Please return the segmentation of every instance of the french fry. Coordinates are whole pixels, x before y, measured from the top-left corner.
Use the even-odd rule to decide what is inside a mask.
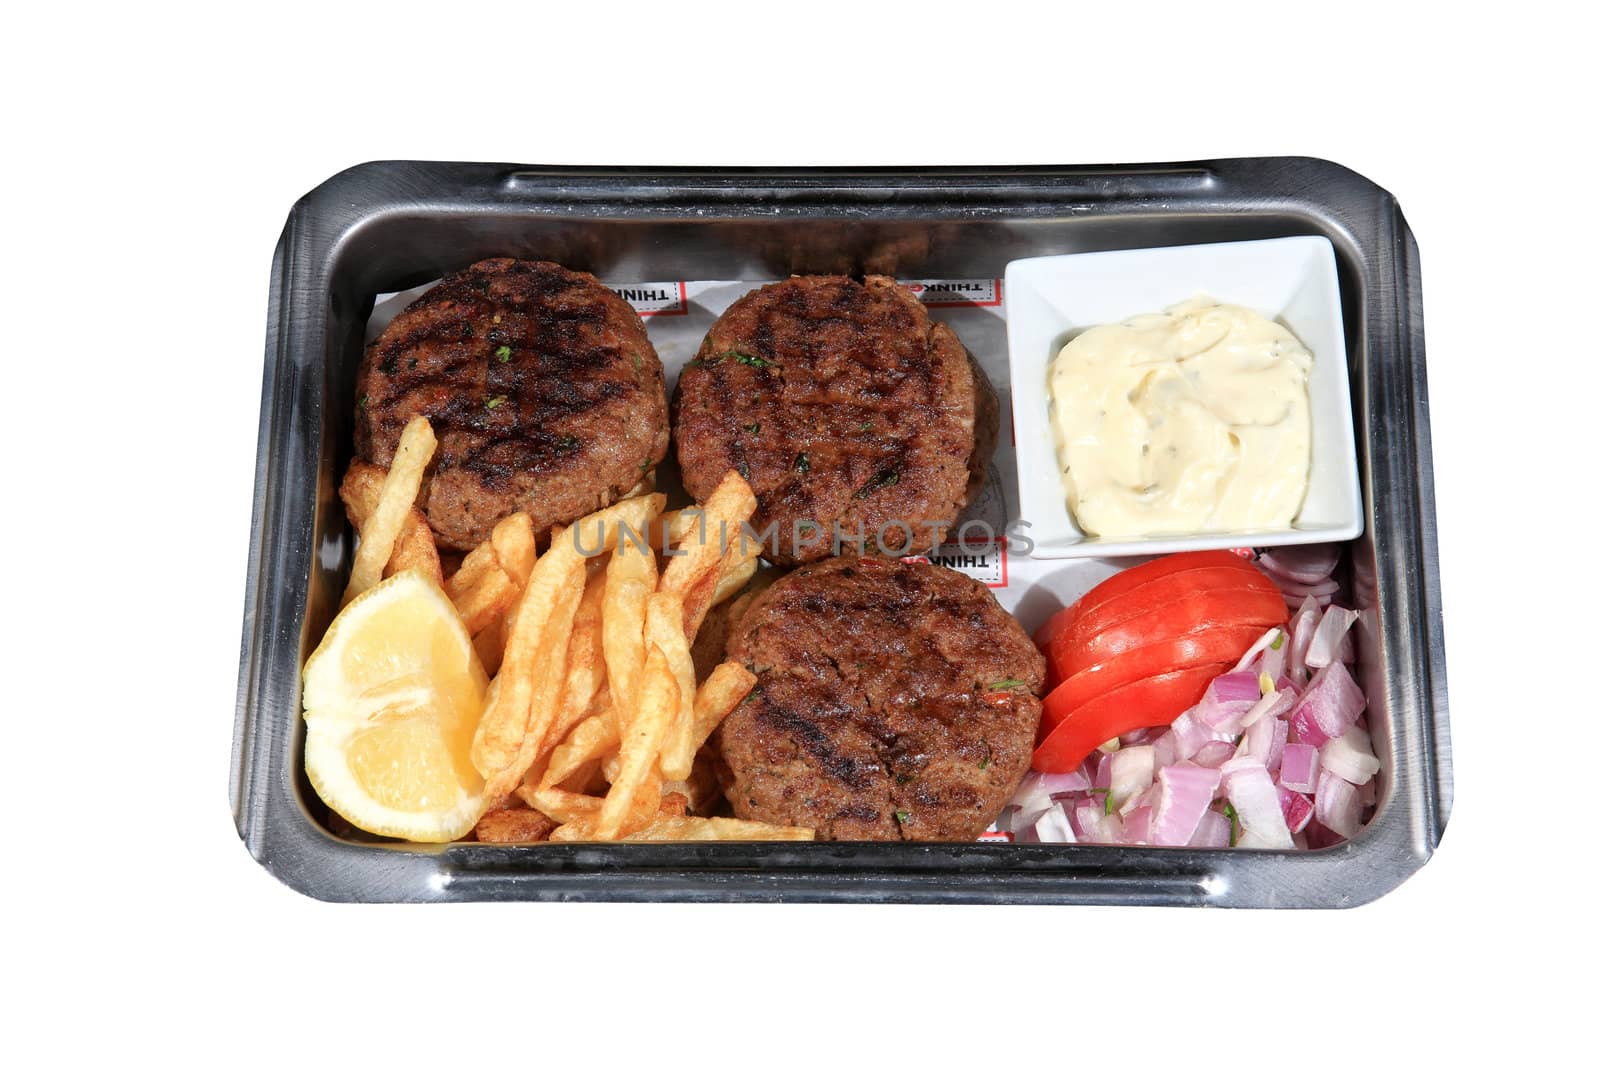
[[[561,788],[573,792],[598,796],[596,788],[606,783],[602,773],[602,763],[595,761],[584,765],[562,783]]]
[[[619,745],[621,737],[617,713],[613,710],[585,720],[577,725],[566,740],[552,751],[543,775],[537,785],[538,790],[556,788],[586,763],[601,759],[615,750]]]
[[[490,543],[494,558],[498,565],[519,588],[526,585],[537,557],[537,551],[531,517],[523,512],[516,512],[497,523],[491,532]]]
[[[563,824],[579,821],[586,822],[592,821],[602,805],[601,798],[588,796],[559,789],[549,788],[534,791],[530,804],[532,808]]]
[[[633,799],[620,830],[622,836],[636,832],[649,825],[656,817],[662,804],[663,796],[662,790],[663,778],[658,768],[651,768]]]
[[[584,590],[585,558],[579,549],[604,551],[615,545],[618,524],[629,523],[640,529],[663,508],[664,496],[654,494],[627,500],[577,521],[573,536],[556,536],[547,552],[536,561],[511,620],[496,699],[487,705],[476,730],[471,751],[473,763],[486,780],[485,793],[491,799],[514,790],[543,752],[543,743],[559,712],[573,621]]]
[[[740,592],[754,575],[759,565],[759,559],[754,556],[735,562],[731,568],[724,571],[719,571],[717,581],[709,607],[722,603]]]
[[[554,820],[541,812],[524,808],[491,811],[481,817],[475,829],[475,835],[478,842],[504,844],[530,843],[545,840],[559,824]]]
[[[384,468],[359,460],[352,460],[340,485],[339,496],[344,504],[348,521],[357,529],[367,522],[377,504],[386,472]]]
[[[551,746],[590,713],[606,680],[606,662],[603,654],[602,611],[606,586],[606,573],[603,569],[587,583],[574,620],[567,664],[567,673],[561,696],[562,705],[547,739]]]
[[[610,840],[599,833],[598,826],[599,816],[590,806],[603,804],[598,797],[559,798],[540,793],[539,798],[549,803],[564,801],[566,805],[561,812],[566,816],[560,829],[552,832],[551,840]],[[619,836],[625,836],[649,827],[658,819],[665,795],[662,791],[662,781],[658,772],[652,769],[639,790],[633,794]],[[682,803],[682,795],[678,793],[679,801],[671,803],[671,810],[675,811]]]
[[[658,553],[668,546],[676,546],[681,547],[681,543],[694,527],[700,509],[694,508],[676,510],[663,514],[658,525],[652,529],[657,534],[653,539]]]
[[[487,702],[473,739],[471,758],[486,781],[485,794],[490,799],[513,791],[538,755],[539,747],[555,713],[564,672],[571,625],[583,589],[581,560],[552,553],[540,560],[512,618],[495,697]]]
[[[660,815],[642,829],[623,839],[629,841],[671,841],[686,840],[709,841],[808,841],[814,839],[814,831],[809,828],[779,825],[737,819]]]
[[[608,792],[594,830],[595,839],[615,840],[632,808],[634,798],[654,768],[667,735],[680,695],[679,685],[665,656],[659,648],[652,646],[647,654],[638,689],[639,698],[628,718],[621,740],[619,773]],[[676,599],[675,594],[652,594],[652,604],[658,596]]]
[[[384,569],[384,578],[405,570],[420,570],[436,584],[442,586],[444,581],[440,556],[430,528],[422,512],[414,507],[409,511],[390,558]]]
[[[662,775],[671,780],[682,780],[688,776],[693,760],[695,681],[694,667],[681,616],[682,600],[676,593],[657,593],[651,596],[647,609],[646,642],[662,654],[678,687],[672,710],[672,717],[659,759]]]
[[[519,594],[519,586],[503,571],[497,568],[485,574],[480,581],[462,591],[460,595],[452,599],[470,635],[476,636],[498,619],[503,618],[516,601]]]
[[[589,745],[600,745],[602,752],[615,752],[616,741],[589,733],[577,739],[577,729],[590,719],[614,715],[606,688],[602,686],[592,703],[589,715],[580,721],[554,723],[541,746],[544,751],[529,768],[516,794],[525,800],[544,784],[577,792],[587,792],[602,781],[599,760],[591,756],[587,762],[575,764],[574,759]],[[575,745],[559,756],[563,765],[557,769],[562,777],[546,780],[546,775],[564,745]],[[592,731],[598,727],[588,727]]]
[[[473,645],[486,672],[492,677],[500,670],[505,648],[506,620],[505,615],[499,615],[473,639]]]
[[[716,575],[729,552],[738,552],[743,559],[741,526],[754,513],[756,502],[754,494],[747,482],[736,471],[729,471],[705,502],[690,528],[681,539],[684,555],[673,557],[664,569],[659,587],[660,591],[677,593],[684,598],[684,626],[686,637],[692,641],[715,593],[717,582]]]
[[[384,577],[409,569],[420,569],[439,584],[443,583],[442,559],[422,511],[413,507],[407,515],[391,556],[384,569]],[[379,499],[386,472],[383,468],[358,460],[353,460],[338,490],[349,520],[358,530],[367,522]]]
[[[658,577],[655,555],[650,551],[641,551],[636,543],[623,538],[613,552],[607,565],[605,593],[602,608],[602,642],[608,686],[611,692],[613,704],[627,717],[637,701],[638,676],[645,660],[644,627],[646,602],[656,586]]]
[[[454,575],[444,585],[471,635],[475,637],[493,626],[500,625],[499,648],[491,653],[480,648],[480,657],[487,667],[492,658],[497,670],[504,648],[503,619],[515,605],[537,558],[530,517],[520,511],[502,520],[494,527],[490,539],[477,547],[466,557]]]
[[[694,698],[692,745],[696,754],[728,713],[748,695],[756,683],[757,678],[740,663],[730,660],[722,662],[699,689]]]
[[[558,842],[569,843],[593,840],[593,821],[588,818],[571,820],[559,826],[551,832],[548,840],[553,843]]]
[[[412,507],[407,514],[391,555],[384,568],[384,577],[409,569],[420,569],[439,584],[444,582],[442,559],[425,517],[419,509]],[[339,490],[348,520],[359,530],[368,522],[380,499],[386,472],[384,468],[355,459],[348,469]]]
[[[464,557],[455,571],[446,582],[445,591],[453,601],[464,595],[468,590],[479,583],[488,575],[499,569],[492,541],[485,541],[477,546]]]
[[[417,416],[408,423],[401,435],[375,507],[361,529],[361,539],[352,564],[350,580],[344,598],[345,604],[378,583],[394,550],[396,541],[420,491],[423,476],[438,443],[426,417]]]

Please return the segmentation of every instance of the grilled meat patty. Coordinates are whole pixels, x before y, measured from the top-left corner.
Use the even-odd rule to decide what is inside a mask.
[[[405,424],[418,413],[430,417],[438,443],[434,471],[420,503],[440,546],[465,550],[482,542],[498,520],[517,510],[529,512],[538,534],[609,504],[632,489],[667,452],[668,425],[662,367],[637,312],[593,277],[552,263],[501,259],[484,260],[443,279],[398,315],[364,353],[357,384],[356,450],[361,459],[387,467]]]
[[[752,291],[737,301],[714,323],[699,351],[680,376],[673,403],[674,433],[684,486],[702,502],[729,469],[737,470],[750,482],[759,502],[752,524],[759,533],[776,522],[776,552],[768,538],[767,557],[780,565],[804,562],[831,555],[836,522],[841,552],[877,552],[881,548],[895,555],[926,551],[949,536],[924,524],[951,524],[980,488],[995,444],[997,402],[991,384],[953,332],[933,321],[915,296],[888,277],[799,276]],[[864,549],[851,541],[864,533]]]
[[[1045,661],[1020,625],[978,581],[939,566],[869,558],[837,557],[793,571],[762,592],[741,616],[729,638],[727,654],[758,675],[751,695],[731,712],[714,735],[725,791],[735,813],[743,818],[813,827],[821,839],[973,840],[996,818],[1027,770],[1040,713]]]

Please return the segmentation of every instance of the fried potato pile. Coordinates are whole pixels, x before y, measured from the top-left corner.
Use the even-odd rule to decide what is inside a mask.
[[[653,492],[631,497],[553,531],[548,549],[539,556],[529,516],[517,512],[496,525],[489,539],[465,555],[447,579],[426,520],[415,504],[435,442],[426,419],[418,417],[405,429],[390,470],[353,462],[339,493],[361,534],[346,601],[390,573],[417,568],[441,585],[455,606],[492,681],[471,747],[471,761],[486,783],[477,839],[499,843],[533,841],[808,840],[812,830],[700,815],[721,796],[698,753],[724,716],[750,693],[756,679],[739,663],[721,662],[699,683],[690,649],[710,608],[740,592],[756,572],[761,544],[739,534],[756,507],[746,480],[731,471],[702,508],[665,513],[665,495]]]

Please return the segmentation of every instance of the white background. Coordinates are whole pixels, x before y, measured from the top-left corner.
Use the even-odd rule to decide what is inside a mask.
[[[8,13],[5,35],[4,415],[4,555],[13,576],[4,631],[5,999],[3,1037],[11,1063],[146,1050],[210,1062],[641,1061],[1042,1062],[1373,1062],[1502,1054],[1539,1063],[1589,1028],[1594,982],[1594,620],[1589,582],[1596,436],[1593,67],[1588,38],[1538,3],[1413,15],[1402,5],[1076,5],[802,3],[728,6],[390,4],[357,13],[334,4],[171,10],[31,5]],[[1265,154],[1316,154],[1347,164],[1397,193],[1422,249],[1458,799],[1441,851],[1416,877],[1379,902],[1345,913],[805,906],[331,906],[297,896],[259,869],[237,840],[226,793],[270,254],[293,200],[343,166],[380,157],[657,164],[1132,162]]]

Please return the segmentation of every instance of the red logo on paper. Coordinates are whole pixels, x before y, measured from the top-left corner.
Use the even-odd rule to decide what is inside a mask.
[[[1001,280],[991,279],[926,279],[903,282],[904,286],[916,295],[927,307],[996,307],[1001,305]]]
[[[657,315],[687,315],[686,284],[682,281],[646,282],[622,283],[610,286],[612,291],[629,303],[641,317]]]

